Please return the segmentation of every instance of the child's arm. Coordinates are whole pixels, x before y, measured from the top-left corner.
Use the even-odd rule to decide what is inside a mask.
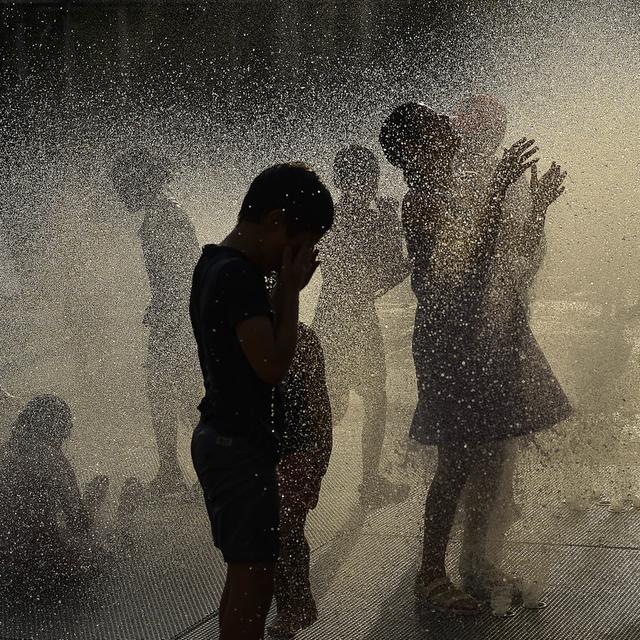
[[[528,159],[538,151],[537,147],[533,147],[534,141],[522,138],[505,151],[496,168],[489,190],[489,199],[478,217],[475,253],[471,260],[472,265],[471,276],[477,281],[476,285],[482,287],[489,274],[491,263],[495,253],[502,215],[502,209],[507,189],[519,179],[527,169],[533,166],[537,160]]]
[[[521,252],[528,261],[533,276],[540,267],[544,253],[544,229],[548,207],[565,191],[563,184],[567,173],[562,171],[560,166],[553,162],[549,170],[539,180],[536,166],[532,164],[530,185],[531,197],[531,206],[526,216],[522,232]]]
[[[72,539],[90,533],[93,525],[92,519],[83,502],[75,473],[71,465],[60,451],[49,481],[49,491],[65,517],[67,535]]]
[[[274,323],[266,316],[251,317],[236,323],[236,334],[244,354],[258,377],[266,383],[274,385],[282,381],[290,366],[294,355],[296,343],[299,303],[299,294],[311,278],[317,266],[316,253],[310,248],[305,246],[298,251],[294,259],[290,249],[285,250],[282,267],[279,274],[277,289],[274,293],[273,299],[275,318]]]
[[[309,398],[309,407],[317,428],[318,455],[317,468],[320,476],[324,476],[328,467],[333,444],[332,414],[326,379],[324,354],[320,343],[315,335],[313,344],[314,356],[312,360],[312,372],[310,377]]]

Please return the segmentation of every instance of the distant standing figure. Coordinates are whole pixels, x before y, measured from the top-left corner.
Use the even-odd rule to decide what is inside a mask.
[[[151,297],[143,322],[149,328],[148,353],[146,363],[146,388],[152,416],[152,424],[159,456],[159,469],[150,486],[152,494],[160,495],[184,491],[186,487],[177,454],[177,435],[180,422],[192,427],[197,421],[196,407],[203,391],[194,341],[189,316],[189,299],[193,269],[199,258],[200,250],[194,227],[186,212],[164,191],[171,178],[170,164],[163,158],[143,148],[137,148],[119,155],[114,162],[112,173],[113,184],[120,198],[130,212],[140,214],[143,218],[139,234],[151,292]]]
[[[394,485],[382,475],[381,465],[386,423],[386,370],[383,337],[374,302],[409,276],[409,265],[403,254],[402,233],[398,212],[399,204],[394,199],[378,197],[379,164],[373,152],[362,146],[352,145],[339,150],[334,162],[334,181],[341,194],[336,207],[335,225],[323,240],[320,249],[322,287],[312,326],[321,339],[326,358],[328,384],[335,422],[340,422],[346,414],[350,390],[354,391],[362,398],[365,412],[362,433],[362,457],[363,477],[360,494],[363,504],[373,507],[407,498],[408,488],[403,485]]]

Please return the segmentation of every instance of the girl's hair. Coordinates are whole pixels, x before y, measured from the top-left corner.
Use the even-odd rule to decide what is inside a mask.
[[[171,164],[167,158],[142,146],[136,146],[118,154],[113,161],[111,176],[113,184],[119,196],[126,206],[130,208],[138,208],[148,196],[150,187],[164,184],[171,177]]]
[[[408,102],[396,107],[383,123],[379,137],[379,141],[386,158],[391,164],[404,170],[416,148],[428,146],[439,147],[458,144],[458,138],[447,115],[437,113],[422,103],[414,102]]]
[[[335,157],[333,165],[335,186],[341,191],[347,191],[378,180],[380,173],[380,167],[377,159],[374,153],[367,148],[359,145],[350,145],[339,150]]]
[[[19,440],[36,440],[43,443],[53,444],[67,438],[72,428],[72,414],[69,406],[64,400],[57,396],[48,394],[34,397],[29,401],[16,418],[12,428],[12,438]]]

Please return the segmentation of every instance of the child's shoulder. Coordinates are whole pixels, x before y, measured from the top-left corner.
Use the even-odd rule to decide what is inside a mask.
[[[207,265],[209,270],[218,273],[220,277],[226,280],[231,279],[250,279],[259,281],[264,284],[264,277],[240,254],[220,246],[208,245],[213,247],[204,253],[207,260]]]
[[[196,279],[200,282],[199,289],[227,291],[238,294],[244,291],[256,292],[258,290],[266,296],[266,288],[264,276],[239,253],[217,245],[205,245],[200,259],[196,267]]]

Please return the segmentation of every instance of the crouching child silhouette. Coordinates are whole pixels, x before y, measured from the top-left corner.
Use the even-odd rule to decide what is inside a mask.
[[[41,597],[73,584],[83,577],[93,573],[100,567],[101,551],[92,541],[95,517],[106,496],[109,482],[106,476],[97,476],[81,491],[73,468],[63,451],[63,444],[70,434],[73,424],[70,408],[65,401],[54,395],[39,395],[29,401],[14,421],[9,439],[0,449],[0,562],[1,588],[14,597],[23,594]]]

